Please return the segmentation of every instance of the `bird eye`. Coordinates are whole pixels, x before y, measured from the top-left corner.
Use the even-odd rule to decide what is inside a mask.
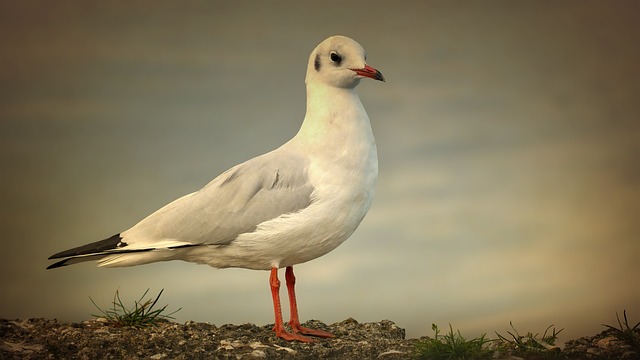
[[[331,52],[330,55],[330,57],[331,61],[339,65],[342,60],[342,58],[339,54],[335,52]]]

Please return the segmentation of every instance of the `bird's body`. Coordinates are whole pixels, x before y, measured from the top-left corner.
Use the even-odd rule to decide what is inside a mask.
[[[113,267],[130,266],[166,260],[182,260],[209,265],[217,268],[238,267],[259,270],[271,270],[286,267],[289,281],[289,268],[323,255],[336,248],[354,232],[367,212],[372,202],[378,169],[376,147],[369,119],[354,88],[363,76],[383,80],[381,73],[364,63],[364,50],[353,40],[340,36],[333,36],[322,42],[311,54],[306,77],[307,91],[307,112],[300,130],[294,137],[279,148],[235,166],[217,177],[198,191],[179,198],[153,213],[129,229],[108,239],[55,254],[50,258],[67,258],[49,266],[56,267],[96,259],[100,266]]]

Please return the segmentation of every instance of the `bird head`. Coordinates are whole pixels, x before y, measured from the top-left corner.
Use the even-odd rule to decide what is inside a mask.
[[[384,81],[383,75],[377,70],[366,64],[366,55],[364,50],[361,45],[352,39],[344,36],[331,36],[319,44],[310,55],[307,72],[306,79],[307,84],[313,82],[341,88],[353,88],[358,85],[362,78],[369,78],[377,80]]]

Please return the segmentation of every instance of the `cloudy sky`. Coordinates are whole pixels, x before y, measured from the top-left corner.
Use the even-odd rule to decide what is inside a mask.
[[[133,300],[149,287],[152,293],[165,289],[161,302],[176,310],[177,320],[265,324],[273,322],[267,272],[233,269],[219,270],[178,261],[120,269],[100,269],[89,263],[45,272],[49,254],[120,233],[162,205],[197,189],[231,166],[279,146],[296,133],[305,111],[304,75],[308,54],[321,40],[336,33],[350,36],[365,46],[370,64],[383,72],[388,82],[363,81],[358,90],[370,116],[379,148],[380,173],[375,204],[353,237],[329,255],[296,267],[301,317],[330,323],[352,317],[360,321],[393,320],[413,337],[431,334],[430,324],[453,325],[468,336],[507,330],[511,320],[519,330],[541,332],[551,323],[565,330],[560,340],[601,331],[601,323],[615,323],[615,312],[626,309],[632,320],[640,319],[639,272],[640,236],[640,27],[638,2],[542,1],[459,1],[391,2],[373,1],[281,2],[277,3],[198,1],[176,2],[1,2],[0,9],[0,164],[1,287],[0,318],[48,317],[68,321],[85,320],[95,311],[89,297],[106,306],[117,288],[125,300]]]

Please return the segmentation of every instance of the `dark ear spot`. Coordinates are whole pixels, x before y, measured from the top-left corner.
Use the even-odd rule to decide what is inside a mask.
[[[320,55],[318,54],[317,53],[314,62],[314,67],[316,71],[319,71],[321,66],[320,59]]]

